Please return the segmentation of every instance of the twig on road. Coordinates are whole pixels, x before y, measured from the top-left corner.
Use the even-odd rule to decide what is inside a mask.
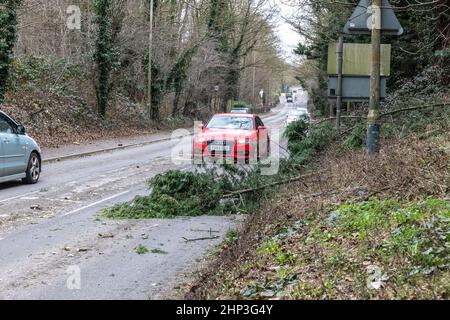
[[[184,237],[181,238],[185,240],[185,242],[192,242],[206,240],[212,240],[219,239],[219,236],[214,236],[210,237],[205,237],[193,239],[189,239]]]

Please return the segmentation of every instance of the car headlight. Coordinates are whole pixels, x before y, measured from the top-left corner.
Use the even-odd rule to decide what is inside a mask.
[[[250,140],[248,139],[250,138],[239,138],[238,140],[238,144],[248,144]]]
[[[198,137],[200,138],[196,138],[196,142],[198,143],[202,143],[206,141],[207,140],[203,137]]]

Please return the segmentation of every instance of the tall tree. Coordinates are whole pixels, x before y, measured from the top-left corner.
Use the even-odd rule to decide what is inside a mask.
[[[17,10],[22,1],[23,0],[2,0],[0,4],[0,103],[4,102],[4,97],[6,90],[10,73],[11,65],[13,58],[13,49],[17,39],[17,26],[18,22],[17,17]]]
[[[94,4],[97,28],[96,49],[94,56],[96,63],[96,69],[97,73],[96,82],[96,92],[99,112],[102,116],[106,115],[107,108],[109,100],[109,96],[112,88],[111,76],[113,71],[119,64],[119,52],[117,46],[117,39],[122,27],[123,17],[123,9],[125,4],[125,0],[95,0]]]

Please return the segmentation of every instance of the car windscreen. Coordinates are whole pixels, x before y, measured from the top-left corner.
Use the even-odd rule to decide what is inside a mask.
[[[253,128],[253,119],[249,117],[217,116],[218,117],[213,117],[206,127],[209,129],[231,129],[252,130]]]
[[[307,113],[308,112],[306,112],[302,110],[293,110],[289,112],[289,115],[292,116],[300,116]]]

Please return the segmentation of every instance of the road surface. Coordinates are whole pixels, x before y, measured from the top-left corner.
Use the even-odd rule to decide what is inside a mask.
[[[192,165],[187,163],[174,164],[171,157],[173,147],[181,144],[178,139],[53,163],[45,165],[40,183],[33,185],[25,185],[15,182],[0,185],[0,299],[159,299],[167,295],[183,273],[190,273],[208,252],[218,244],[229,229],[237,227],[242,216],[180,218],[168,220],[101,221],[97,216],[99,211],[116,203],[132,200],[137,195],[147,194],[145,181],[155,175],[170,169],[192,170]],[[268,128],[280,128],[291,106],[281,105],[263,119]],[[181,238],[199,238],[209,234],[206,230],[212,230],[220,237],[215,240],[187,242]],[[142,244],[151,249],[159,249],[152,253],[138,255],[134,249]]]

